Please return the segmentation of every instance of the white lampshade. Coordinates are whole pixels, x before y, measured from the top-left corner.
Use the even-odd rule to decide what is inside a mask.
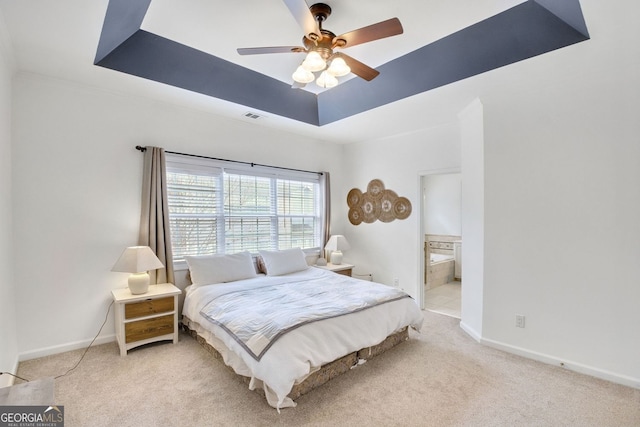
[[[343,58],[337,57],[332,60],[327,72],[335,77],[339,77],[344,76],[350,73],[351,71],[350,67],[346,63]]]
[[[165,267],[162,263],[148,246],[134,246],[125,249],[118,260],[113,267],[111,271],[118,272],[124,272],[133,273],[129,276],[128,285],[132,294],[142,294],[147,292],[149,284],[149,275],[146,271]]]
[[[332,235],[329,240],[325,246],[325,249],[331,251],[330,260],[332,264],[341,264],[343,255],[341,250],[349,250],[350,246],[346,238],[342,235]]]
[[[293,80],[299,83],[303,83],[304,84],[312,82],[315,78],[315,77],[312,72],[306,70],[303,66],[299,66],[293,74],[292,76]]]
[[[315,51],[310,51],[307,55],[305,59],[302,64],[303,68],[311,72],[322,71],[326,66],[326,62],[319,53]]]
[[[323,88],[330,88],[334,87],[338,85],[338,82],[337,78],[327,72],[327,71],[323,71],[319,77],[317,78],[316,83],[319,86]]]

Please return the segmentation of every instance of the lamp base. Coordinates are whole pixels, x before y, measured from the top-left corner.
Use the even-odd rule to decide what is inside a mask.
[[[337,250],[331,253],[330,262],[335,265],[338,265],[342,263],[342,261],[343,255],[341,251]]]
[[[131,293],[135,295],[147,293],[149,287],[150,277],[146,271],[142,273],[134,273],[129,276],[128,282],[128,286]]]

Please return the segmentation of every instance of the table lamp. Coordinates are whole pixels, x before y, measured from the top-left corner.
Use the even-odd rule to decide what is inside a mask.
[[[341,264],[343,256],[342,250],[347,250],[351,248],[346,238],[342,235],[332,235],[326,245],[324,249],[331,251],[330,258],[330,262],[337,265]]]
[[[120,257],[113,267],[111,271],[118,272],[125,272],[132,273],[128,279],[128,286],[132,294],[143,294],[147,292],[149,287],[150,277],[147,271],[165,267],[149,246],[133,246],[125,249]]]

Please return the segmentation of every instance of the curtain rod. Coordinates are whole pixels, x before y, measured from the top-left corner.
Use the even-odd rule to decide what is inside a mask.
[[[249,165],[252,167],[257,166],[278,169],[298,172],[311,173],[316,173],[319,175],[323,175],[323,172],[319,172],[290,168],[275,166],[260,164],[256,163],[225,159],[199,155],[169,151],[165,150],[165,153],[185,156],[213,160],[236,163],[240,164]],[[140,146],[138,144],[135,148],[142,152],[146,152],[146,147]]]

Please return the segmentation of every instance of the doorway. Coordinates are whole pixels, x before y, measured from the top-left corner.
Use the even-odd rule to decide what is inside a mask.
[[[453,317],[461,318],[461,289],[462,285],[461,264],[462,239],[461,224],[461,175],[459,171],[441,171],[434,173],[428,173],[421,176],[422,201],[421,236],[423,243],[423,307],[428,310]]]

